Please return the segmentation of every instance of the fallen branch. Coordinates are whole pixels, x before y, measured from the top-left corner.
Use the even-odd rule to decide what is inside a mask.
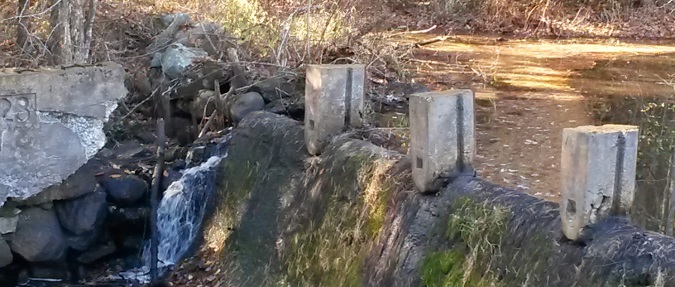
[[[446,40],[450,37],[448,36],[441,36],[430,39],[414,43],[413,46],[418,47],[418,48],[424,46],[439,42],[441,42]]]
[[[442,36],[440,37],[436,37],[431,39],[418,42],[412,45],[418,48],[424,46],[434,44],[432,43],[442,42],[446,40],[451,37],[446,36]]]
[[[394,36],[404,34],[420,34],[429,32],[437,28],[437,25],[433,25],[432,27],[426,29],[413,31],[408,31],[400,32],[392,34],[392,36]]]

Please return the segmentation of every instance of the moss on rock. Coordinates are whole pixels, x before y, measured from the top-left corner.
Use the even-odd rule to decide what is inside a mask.
[[[492,264],[498,260],[500,255],[499,245],[506,230],[508,215],[507,209],[497,206],[491,206],[484,202],[478,202],[467,197],[463,197],[453,203],[452,212],[449,217],[446,233],[449,249],[430,252],[424,260],[421,273],[423,286],[455,287],[460,286],[506,286],[499,282],[499,276],[492,271]]]
[[[347,142],[326,153],[324,162],[319,167],[320,171],[316,179],[317,189],[329,196],[324,216],[312,218],[304,229],[294,235],[291,240],[286,262],[289,282],[296,286],[361,286],[364,278],[363,269],[367,255],[382,229],[386,212],[389,195],[393,186],[387,173],[395,161],[382,158],[381,154],[371,151],[372,147],[365,146],[351,142]]]

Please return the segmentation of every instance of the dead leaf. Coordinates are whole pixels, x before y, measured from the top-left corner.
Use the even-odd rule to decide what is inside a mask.
[[[123,176],[119,174],[113,174],[109,177],[116,179],[116,178],[120,178]]]

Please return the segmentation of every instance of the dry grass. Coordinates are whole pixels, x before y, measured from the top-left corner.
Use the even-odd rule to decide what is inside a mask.
[[[499,0],[477,1],[435,0],[421,3],[405,0],[394,1],[397,8],[406,12],[411,18],[420,20],[401,19],[401,23],[409,22],[414,24],[409,28],[416,29],[437,24],[452,32],[458,32],[498,34],[504,33],[527,37],[553,36],[558,37],[639,37],[643,38],[666,37],[675,37],[675,28],[672,24],[675,19],[675,2],[667,0],[641,1],[615,0],[590,0],[568,1],[544,0],[519,0],[513,1]]]

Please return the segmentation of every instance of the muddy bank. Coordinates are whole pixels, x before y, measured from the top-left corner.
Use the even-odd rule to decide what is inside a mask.
[[[215,212],[206,224],[202,254],[214,253],[218,271],[211,279],[237,286],[269,286],[281,283],[296,286],[572,286],[671,286],[675,283],[675,263],[667,259],[675,256],[675,239],[635,228],[621,218],[613,218],[589,228],[580,242],[569,242],[562,236],[556,203],[543,201],[519,191],[500,187],[473,177],[459,178],[436,196],[420,196],[413,191],[409,176],[409,163],[406,156],[348,136],[335,139],[320,157],[308,157],[300,123],[282,116],[259,112],[246,118],[233,133],[228,157],[221,164],[221,174]]]

